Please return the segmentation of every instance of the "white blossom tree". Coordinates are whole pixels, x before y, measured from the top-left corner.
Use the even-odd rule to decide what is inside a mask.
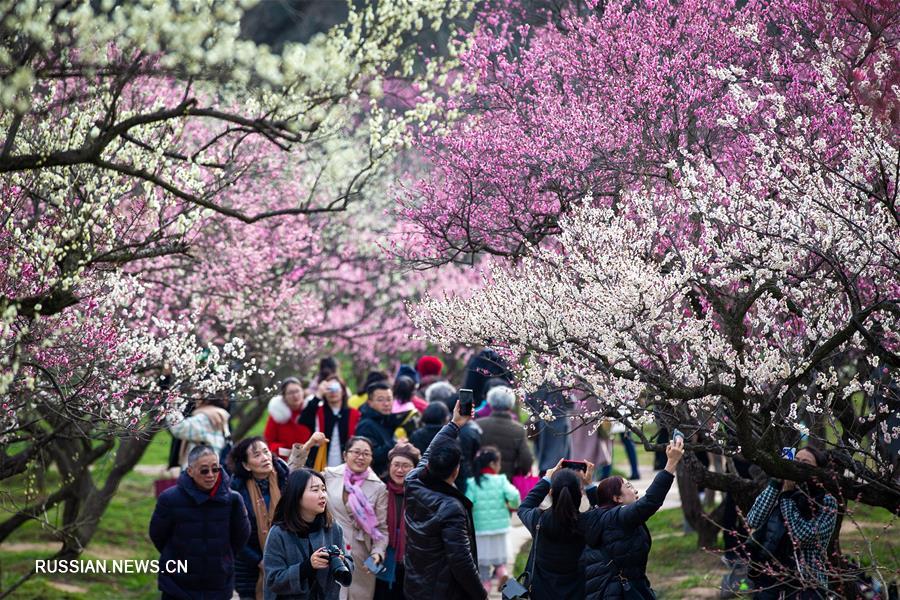
[[[892,127],[837,93],[818,96],[821,111],[851,115],[845,138],[828,146],[807,120],[790,114],[790,101],[773,87],[759,86],[749,98],[744,85],[734,84],[735,113],[722,116],[749,150],[740,170],[726,171],[700,154],[669,164],[675,184],[670,188],[630,189],[612,204],[585,198],[572,213],[560,219],[560,235],[530,251],[521,261],[495,268],[486,286],[468,299],[433,298],[417,306],[413,319],[431,341],[496,345],[520,365],[520,389],[535,389],[544,382],[596,396],[600,409],[581,418],[612,417],[622,421],[652,446],[642,427],[652,421],[701,436],[695,448],[748,459],[773,476],[802,481],[817,474],[843,497],[895,510],[900,506],[900,470],[888,447],[900,434],[890,420],[899,407],[895,373],[900,364],[900,214],[896,201],[900,150]],[[782,446],[795,446],[803,435],[832,450],[838,462],[837,477],[779,458]],[[697,483],[716,489],[737,490],[745,485],[734,476],[702,472]],[[769,124],[762,134],[741,136],[743,122],[762,114]],[[727,69],[714,76],[737,80]],[[818,65],[826,74],[833,65]]]

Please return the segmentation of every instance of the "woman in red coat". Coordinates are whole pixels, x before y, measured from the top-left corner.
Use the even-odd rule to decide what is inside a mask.
[[[304,444],[310,437],[312,433],[309,427],[299,423],[299,419],[303,406],[303,390],[300,380],[294,377],[288,377],[281,383],[281,394],[273,397],[268,406],[269,416],[264,431],[264,437],[273,456],[280,457],[286,460],[294,443]]]

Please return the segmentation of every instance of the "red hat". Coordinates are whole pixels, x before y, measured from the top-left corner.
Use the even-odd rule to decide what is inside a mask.
[[[437,376],[441,374],[444,364],[437,356],[424,355],[416,362],[416,370],[422,378],[430,375]]]

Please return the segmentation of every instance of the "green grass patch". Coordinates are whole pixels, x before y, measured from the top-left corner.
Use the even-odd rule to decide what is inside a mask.
[[[119,559],[157,559],[158,554],[148,537],[147,529],[155,504],[153,489],[153,477],[132,472],[124,479],[101,520],[96,533],[83,555],[83,559],[97,559],[109,561]],[[158,598],[155,574],[95,573],[73,574],[37,574],[14,592],[14,598],[55,600],[66,599],[143,599]],[[52,528],[42,528],[38,521],[30,521],[14,532],[0,548],[0,590],[6,590],[33,568],[37,559],[48,559],[58,549],[59,544]],[[29,484],[24,478],[15,478],[6,489],[20,502]],[[55,472],[46,474],[47,490],[59,480]],[[55,509],[44,516],[51,524],[59,518],[59,513]]]
[[[532,546],[533,540],[529,539],[523,545],[516,556],[513,572],[513,576],[517,577],[525,571],[530,551]]]

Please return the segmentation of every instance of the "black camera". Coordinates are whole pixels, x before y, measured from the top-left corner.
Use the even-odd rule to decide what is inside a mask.
[[[329,568],[335,582],[344,587],[349,587],[352,581],[352,573],[346,565],[343,559],[344,554],[340,548],[336,545],[332,545],[323,549],[329,554]]]

